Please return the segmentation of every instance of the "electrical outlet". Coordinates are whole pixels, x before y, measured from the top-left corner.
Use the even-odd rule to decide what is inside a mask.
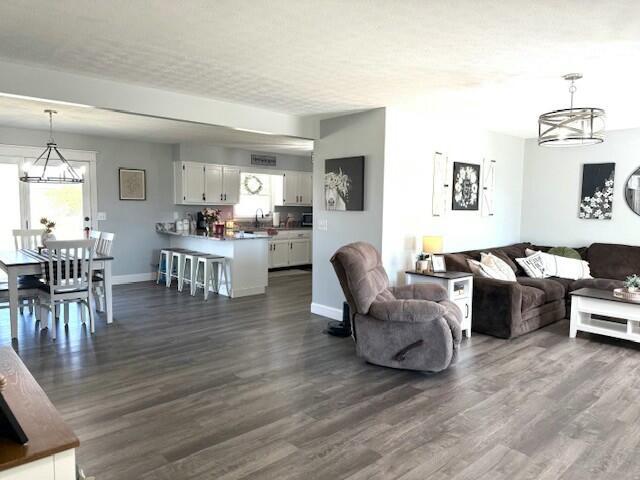
[[[98,212],[97,215],[97,220],[100,221],[105,221],[107,220],[107,216],[106,212]]]

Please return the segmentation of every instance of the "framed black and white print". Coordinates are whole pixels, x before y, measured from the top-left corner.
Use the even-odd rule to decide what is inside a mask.
[[[146,200],[146,171],[142,169],[119,168],[119,196],[120,200],[134,200],[139,201]]]
[[[581,196],[579,208],[579,218],[584,219],[610,220],[612,217],[612,210],[614,186],[615,168],[615,163],[599,163],[597,164],[583,164],[583,170]]]
[[[467,163],[454,162],[453,166],[452,210],[457,211],[475,211],[479,210],[480,176],[480,165]]]
[[[360,211],[364,210],[364,156],[329,159],[325,161],[324,191],[325,197],[325,206],[326,210],[346,211]]]

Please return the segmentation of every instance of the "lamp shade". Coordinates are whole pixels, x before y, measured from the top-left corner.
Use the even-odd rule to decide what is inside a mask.
[[[441,236],[423,236],[422,241],[422,249],[424,253],[431,253],[429,254],[437,253],[441,253],[443,245],[443,240]]]

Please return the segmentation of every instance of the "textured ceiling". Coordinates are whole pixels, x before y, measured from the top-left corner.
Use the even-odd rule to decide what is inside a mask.
[[[491,110],[487,125],[516,133],[530,132],[540,111],[565,106],[566,90],[559,77],[573,70],[585,73],[577,98],[610,109],[610,118],[616,127],[632,126],[639,105],[630,104],[624,87],[635,88],[640,54],[640,3],[636,0],[459,0],[455,1],[393,0],[136,0],[89,1],[85,0],[3,0],[0,6],[0,58],[228,100],[295,114],[316,114],[414,102],[439,103],[445,92],[460,92],[475,108]]]
[[[313,148],[313,141],[283,136],[246,132],[223,127],[148,117],[85,107],[55,104],[37,100],[0,96],[0,126],[5,126],[43,130],[48,129],[48,116],[42,111],[48,107],[59,112],[54,118],[54,132],[67,132],[166,143],[175,143],[188,142],[219,145],[263,152],[284,153],[309,156]],[[43,143],[47,135],[43,134]]]

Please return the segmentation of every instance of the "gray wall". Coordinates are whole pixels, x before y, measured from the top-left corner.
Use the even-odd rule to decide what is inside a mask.
[[[210,163],[216,163],[241,166],[251,166],[250,159],[251,153],[262,153],[260,152],[219,146],[198,144],[183,143],[174,146],[174,160]],[[262,168],[276,170],[306,171],[311,172],[312,168],[311,154],[305,155],[297,155],[281,154],[268,154],[275,155],[277,164],[276,167],[259,167]]]
[[[640,245],[640,217],[629,208],[625,199],[625,186],[629,177],[640,165],[640,128],[607,132],[604,143],[592,146],[568,148],[547,148],[538,146],[536,138],[525,141],[524,178],[521,236],[523,240],[548,245],[584,246],[596,242],[618,243],[634,245]],[[582,179],[582,165],[588,163],[603,163],[612,162],[616,164],[612,220],[578,219]]]
[[[319,309],[327,308],[325,315],[331,316],[331,309],[341,310],[344,298],[329,259],[340,246],[355,241],[366,241],[381,249],[382,243],[382,230],[385,133],[385,108],[320,121],[320,139],[315,142],[313,179],[314,187],[313,274],[313,308],[316,313],[321,313]],[[327,158],[365,155],[365,199],[364,212],[347,212],[327,211],[324,207],[324,163]],[[327,221],[327,231],[322,231],[318,227],[323,221]]]
[[[113,251],[115,259],[113,271],[114,275],[138,274],[152,271],[151,264],[155,259],[155,251],[167,244],[166,238],[155,233],[155,222],[160,221],[172,221],[174,208],[173,199],[172,145],[72,134],[56,133],[56,141],[64,148],[97,151],[97,179],[98,211],[107,213],[107,220],[99,223],[99,229],[116,233]],[[118,186],[118,167],[142,168],[146,170],[147,182],[147,200],[142,202],[134,201],[120,201]],[[42,131],[0,127],[0,143],[18,145],[43,146],[48,138],[48,132]]]

